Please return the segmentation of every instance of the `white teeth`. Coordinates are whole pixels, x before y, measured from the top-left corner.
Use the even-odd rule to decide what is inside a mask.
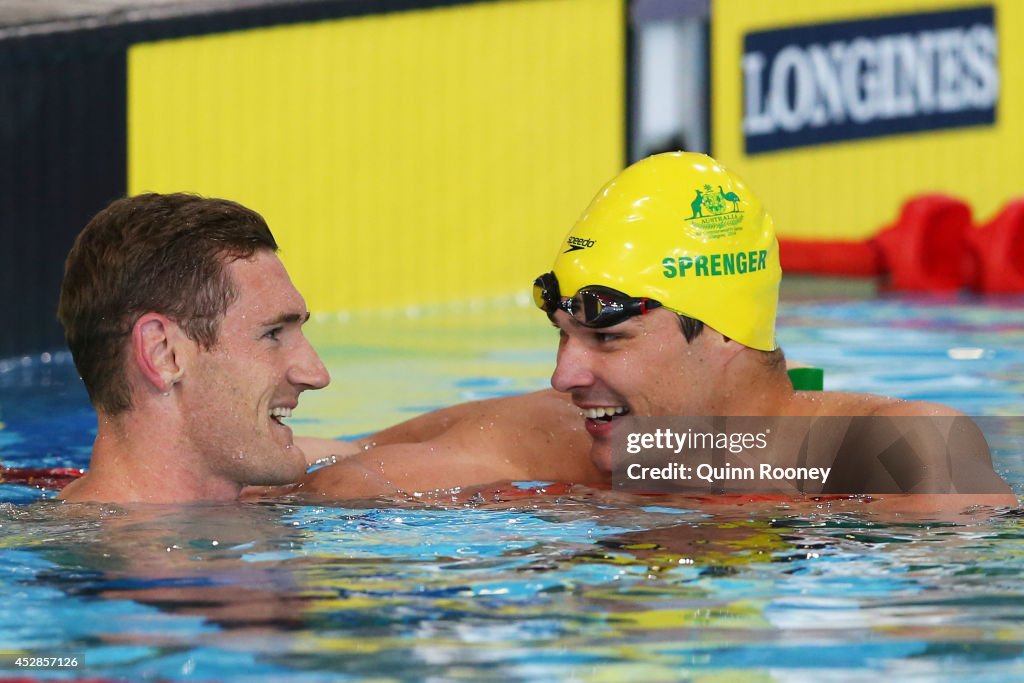
[[[621,414],[625,412],[625,407],[621,406],[610,406],[606,407],[603,407],[584,409],[584,414],[586,418],[593,419]]]
[[[269,413],[272,418],[287,418],[291,417],[292,412],[291,408],[278,407],[270,409]]]

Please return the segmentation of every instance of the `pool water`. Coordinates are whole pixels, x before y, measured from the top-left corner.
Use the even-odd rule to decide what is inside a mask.
[[[805,681],[914,680],[1014,681],[1024,676],[1024,524],[1016,511],[941,519],[886,517],[824,506],[752,504],[710,511],[661,506],[656,498],[631,499],[593,491],[492,503],[413,507],[396,500],[350,507],[299,506],[287,502],[127,509],[106,505],[61,505],[35,489],[0,484],[0,652],[81,657],[86,667],[73,671],[19,671],[4,653],[0,673],[50,678],[94,677],[124,680],[326,681],[345,680]],[[1024,434],[1019,417],[1024,394],[1024,301],[860,296],[815,282],[785,289],[778,336],[789,357],[827,368],[825,387],[939,401],[985,419],[997,467],[1018,495],[1024,494]],[[305,395],[292,423],[300,434],[359,435],[452,402],[543,388],[553,365],[556,334],[534,310],[513,300],[350,317],[319,316],[308,327],[333,376],[330,389]],[[85,466],[96,425],[67,355],[0,360],[0,457],[9,467]]]

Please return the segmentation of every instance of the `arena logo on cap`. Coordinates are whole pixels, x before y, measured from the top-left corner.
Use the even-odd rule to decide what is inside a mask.
[[[568,249],[564,253],[568,253],[574,251],[593,247],[596,244],[596,240],[586,238],[582,238],[573,236],[569,236],[567,239]]]
[[[993,6],[802,26],[748,33],[745,37],[742,63],[744,100],[743,125],[747,155],[824,143],[938,129],[995,124],[1000,88],[997,33]]]
[[[739,207],[742,200],[736,193],[730,190],[726,191],[720,184],[716,190],[710,185],[706,184],[702,187],[695,190],[696,195],[691,204],[692,215],[686,219],[692,225],[697,225],[702,229],[704,236],[715,239],[734,235],[742,230],[743,211]]]

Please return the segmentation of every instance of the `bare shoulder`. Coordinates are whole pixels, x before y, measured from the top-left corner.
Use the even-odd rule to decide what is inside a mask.
[[[829,391],[823,392],[797,392],[794,401],[793,414],[822,416],[834,416],[857,417],[863,416],[948,417],[963,416],[961,412],[945,405],[923,401],[914,401],[872,394]]]
[[[88,487],[84,484],[85,476],[72,481],[63,488],[56,497],[57,499],[72,502],[78,501],[84,492],[84,489]]]
[[[87,472],[85,475],[71,482],[60,491],[56,498],[67,503],[96,502],[126,502],[132,498],[132,492],[112,484],[110,480],[98,477],[92,472]]]
[[[878,397],[882,400],[877,403],[875,409],[869,414],[879,416],[902,417],[967,417],[960,411],[942,404],[924,401],[915,401]]]
[[[938,403],[905,400],[868,394],[824,392],[807,414],[819,416],[841,416],[850,418],[837,449],[830,486],[836,491],[875,494],[956,494],[1005,496],[1011,491],[994,469],[987,441],[977,423],[960,411]]]

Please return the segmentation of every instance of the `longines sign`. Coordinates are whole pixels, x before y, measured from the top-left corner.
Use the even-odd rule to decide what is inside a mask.
[[[997,37],[994,8],[986,7],[796,27],[745,34],[742,64],[744,91],[743,127],[747,154],[752,154],[829,142],[939,129],[995,123],[1000,90]]]

